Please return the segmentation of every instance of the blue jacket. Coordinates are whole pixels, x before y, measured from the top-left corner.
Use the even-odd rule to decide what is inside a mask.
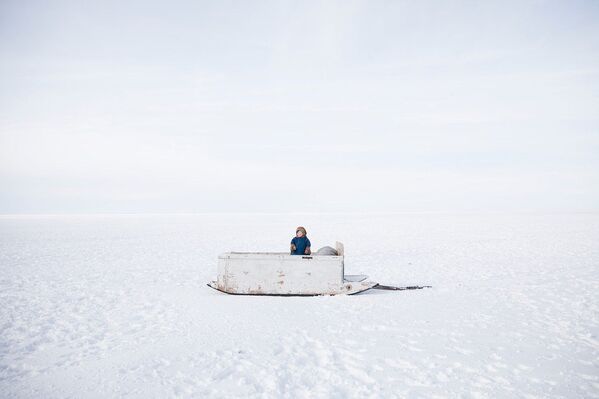
[[[292,255],[303,255],[305,254],[305,250],[306,248],[311,246],[311,244],[309,240],[306,236],[301,236],[303,237],[295,237],[291,240],[291,244],[295,244],[296,250],[292,252]]]

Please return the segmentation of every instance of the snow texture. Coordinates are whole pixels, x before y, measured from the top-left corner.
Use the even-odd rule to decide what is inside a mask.
[[[221,214],[217,215],[19,216],[0,216],[0,398],[38,398],[175,397],[390,398],[399,397],[530,398],[599,398],[599,214],[491,214],[297,215]],[[372,291],[356,296],[314,297],[267,297],[227,296],[206,286],[215,276],[218,253],[229,251],[286,251],[296,225],[305,225],[314,246],[333,245],[336,239],[346,244],[346,274],[364,273],[380,283],[403,285],[430,284],[434,288],[414,291]]]

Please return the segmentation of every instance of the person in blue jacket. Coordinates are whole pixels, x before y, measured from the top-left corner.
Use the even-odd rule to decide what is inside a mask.
[[[291,244],[290,249],[292,255],[311,255],[311,248],[310,250],[311,245],[310,241],[307,237],[306,229],[300,225],[296,230],[296,236],[291,240]]]

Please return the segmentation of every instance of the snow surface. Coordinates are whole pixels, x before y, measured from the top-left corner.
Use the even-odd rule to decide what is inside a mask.
[[[490,214],[296,215],[222,214],[214,215],[0,216],[0,396],[25,398],[188,397],[347,397],[582,398],[599,398],[599,214]],[[346,274],[369,274],[372,280],[388,284],[431,284],[433,289],[414,291],[373,291],[355,296],[289,298],[229,296],[210,289],[205,283],[215,278],[217,255],[226,251],[285,251],[297,225],[305,225],[315,248],[341,240],[346,246]]]

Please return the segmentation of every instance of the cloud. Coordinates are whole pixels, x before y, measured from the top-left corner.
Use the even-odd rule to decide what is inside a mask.
[[[579,209],[596,209],[599,162],[597,75],[599,67],[596,17],[599,13],[595,5],[577,2],[549,7],[539,4],[432,5],[419,3],[355,3],[237,3],[229,6],[181,1],[177,6],[149,3],[142,8],[128,4],[90,4],[63,2],[35,7],[3,2],[5,24],[0,31],[0,137],[0,212],[210,210],[285,211],[298,200],[311,210],[328,210]]]

